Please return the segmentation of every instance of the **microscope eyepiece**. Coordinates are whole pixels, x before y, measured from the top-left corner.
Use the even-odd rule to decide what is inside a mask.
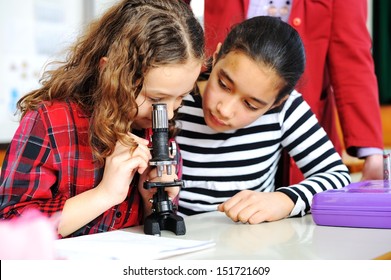
[[[152,117],[152,129],[155,130],[166,129],[168,132],[168,117],[167,108],[166,104],[158,103],[160,104],[153,104]]]

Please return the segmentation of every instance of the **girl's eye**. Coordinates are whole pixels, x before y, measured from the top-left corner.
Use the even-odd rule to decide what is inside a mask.
[[[230,90],[226,84],[220,79],[218,79],[218,83],[220,87],[226,91],[229,91],[230,93]]]
[[[253,106],[251,103],[245,100],[243,101],[246,107],[252,111],[257,111],[258,109],[258,107]]]
[[[160,98],[156,98],[148,97],[148,98],[151,102],[156,103],[161,102],[162,99]]]

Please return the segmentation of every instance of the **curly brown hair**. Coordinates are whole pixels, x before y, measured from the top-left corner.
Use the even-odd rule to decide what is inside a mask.
[[[57,69],[44,71],[41,81],[42,87],[32,91],[18,101],[17,106],[22,118],[27,111],[37,109],[42,102],[49,102],[55,100],[76,102],[91,119],[90,124],[90,143],[96,159],[103,163],[104,159],[113,152],[117,139],[128,144],[132,144],[132,140],[128,134],[131,129],[132,122],[137,114],[137,106],[136,99],[142,89],[145,75],[151,68],[169,64],[184,64],[189,59],[204,59],[204,34],[201,26],[193,14],[189,6],[183,0],[122,0],[110,8],[98,19],[89,25],[82,36],[68,50],[68,54],[65,61],[54,61],[48,65],[57,64]],[[104,68],[100,68],[100,62],[103,57],[108,57]]]

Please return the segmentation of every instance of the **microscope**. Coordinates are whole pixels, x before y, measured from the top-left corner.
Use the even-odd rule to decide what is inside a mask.
[[[146,217],[144,224],[144,233],[151,235],[160,235],[160,230],[169,230],[173,232],[177,235],[183,235],[186,233],[186,229],[183,218],[175,213],[176,207],[169,198],[165,188],[178,186],[179,187],[183,187],[183,182],[180,180],[175,180],[171,182],[155,182],[145,181],[143,186],[145,189],[158,188],[152,199],[152,214]],[[158,177],[161,177],[164,170],[166,169],[167,174],[170,175],[172,171],[172,165],[176,165],[178,163],[171,157],[174,157],[176,153],[176,146],[173,141],[169,146],[169,133],[167,107],[165,103],[152,104],[152,158],[149,162],[149,166],[156,166]]]

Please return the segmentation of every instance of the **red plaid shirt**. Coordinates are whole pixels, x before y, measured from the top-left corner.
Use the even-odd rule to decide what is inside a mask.
[[[102,177],[103,168],[99,168],[94,160],[88,138],[89,119],[74,103],[60,102],[55,102],[51,104],[44,104],[38,110],[29,112],[23,117],[6,154],[1,172],[0,183],[0,218],[7,219],[20,215],[28,208],[37,208],[49,216],[62,210],[67,199],[97,186]],[[75,236],[107,231],[132,226],[139,225],[141,221],[141,205],[139,193],[133,181],[126,200],[120,204],[109,209],[101,215],[71,235]]]

